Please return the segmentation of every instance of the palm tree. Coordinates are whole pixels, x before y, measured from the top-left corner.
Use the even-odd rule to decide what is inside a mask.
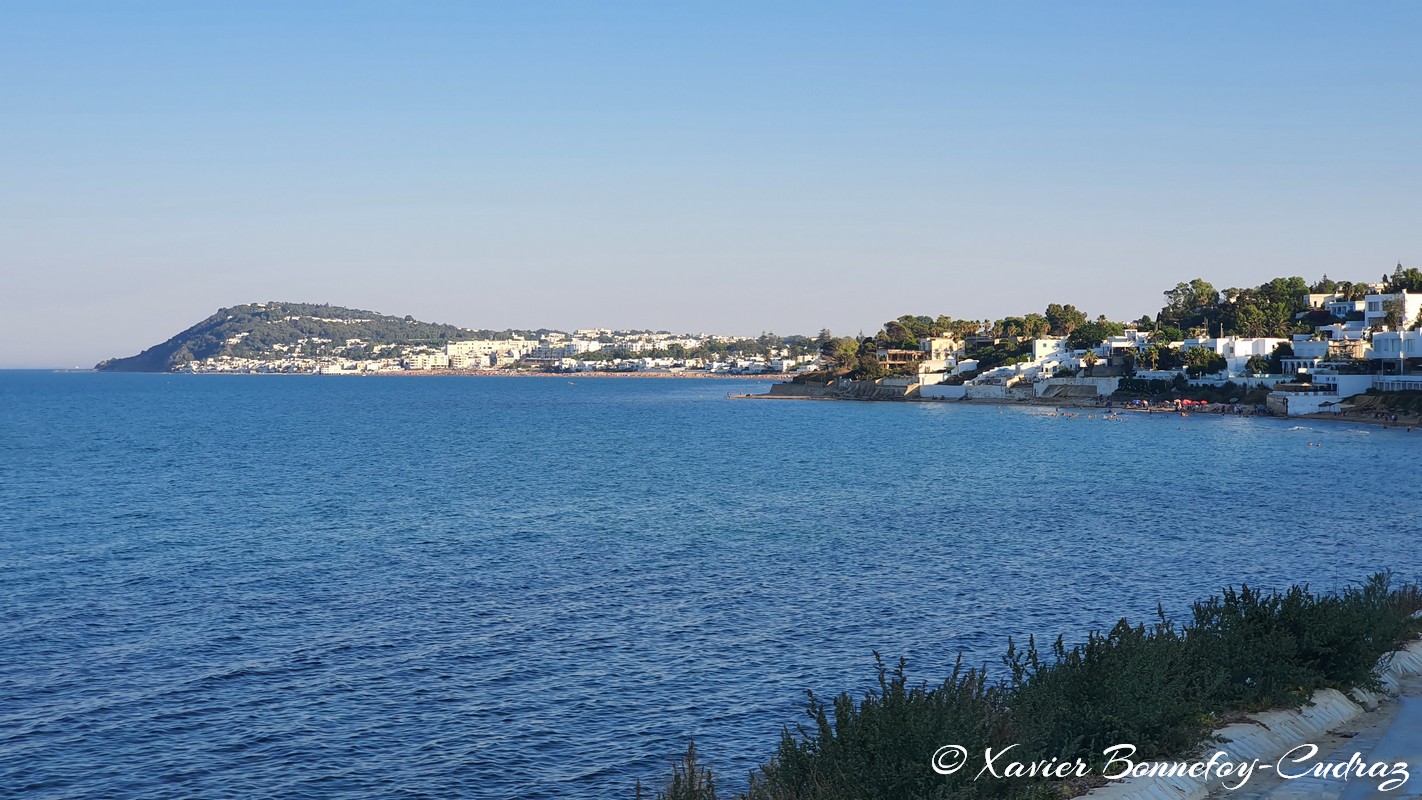
[[[1157,367],[1160,356],[1160,351],[1158,347],[1154,345],[1150,345],[1143,350],[1141,354],[1141,360],[1148,365],[1148,369],[1153,370]]]

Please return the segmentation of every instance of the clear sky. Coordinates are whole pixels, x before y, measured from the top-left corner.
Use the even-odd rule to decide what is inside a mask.
[[[1222,287],[1252,285],[1280,274],[1375,279],[1398,262],[1422,265],[1422,2],[1045,2],[386,2],[75,2],[0,0],[0,367],[85,365],[139,351],[227,305],[268,300],[325,302],[475,327],[642,327],[752,334],[871,330],[901,312],[993,319],[1063,301],[1120,319],[1158,310],[1164,288],[1199,275]]]

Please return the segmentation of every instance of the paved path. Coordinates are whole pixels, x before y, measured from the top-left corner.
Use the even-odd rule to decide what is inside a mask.
[[[1403,785],[1386,792],[1378,790],[1379,779],[1353,777],[1349,780],[1311,776],[1284,780],[1275,775],[1273,769],[1259,771],[1246,786],[1236,791],[1216,790],[1210,798],[1237,800],[1363,800],[1373,798],[1392,798],[1396,800],[1422,800],[1422,676],[1415,676],[1401,683],[1402,696],[1386,703],[1376,711],[1362,715],[1354,722],[1316,742],[1320,753],[1307,764],[1331,763],[1347,764],[1356,752],[1366,764],[1405,762],[1409,777]],[[1292,769],[1303,771],[1308,765],[1302,764]]]

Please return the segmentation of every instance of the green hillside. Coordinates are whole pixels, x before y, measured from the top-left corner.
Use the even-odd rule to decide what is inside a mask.
[[[219,309],[215,314],[164,342],[130,357],[109,359],[95,366],[102,371],[161,372],[175,369],[190,361],[227,355],[242,358],[270,358],[287,351],[317,356],[347,350],[347,340],[358,339],[368,344],[423,345],[442,346],[446,341],[495,338],[497,333],[417,321],[410,317],[395,317],[367,311],[322,304],[268,302]]]

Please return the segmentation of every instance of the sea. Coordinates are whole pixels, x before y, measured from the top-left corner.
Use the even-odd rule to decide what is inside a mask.
[[[766,390],[767,382],[699,379],[154,375],[0,371],[0,797],[37,798],[632,798],[636,782],[658,789],[690,741],[730,791],[773,754],[782,731],[806,722],[805,694],[861,693],[875,684],[874,658],[907,659],[910,680],[941,681],[957,659],[999,671],[1009,638],[1076,641],[1121,619],[1151,620],[1158,606],[1177,619],[1196,601],[1229,586],[1341,588],[1386,569],[1402,580],[1422,578],[1422,430],[1214,415],[1121,414],[952,403],[757,401],[727,396]]]

